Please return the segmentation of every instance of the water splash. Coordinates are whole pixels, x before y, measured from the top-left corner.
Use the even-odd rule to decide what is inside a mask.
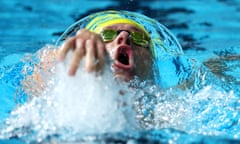
[[[98,76],[86,73],[84,69],[80,69],[74,78],[67,76],[66,68],[66,63],[59,64],[54,71],[57,73],[54,76],[47,79],[47,87],[38,97],[34,96],[24,103],[19,105],[16,109],[12,111],[10,116],[1,127],[0,135],[0,139],[5,139],[17,137],[27,142],[36,142],[51,141],[64,142],[87,141],[93,142],[106,140],[107,133],[113,137],[123,138],[127,141],[131,142],[131,138],[146,138],[146,133],[140,133],[146,131],[149,137],[156,135],[156,130],[162,131],[174,129],[185,133],[171,133],[167,134],[172,143],[177,143],[182,134],[197,134],[211,136],[219,136],[236,139],[240,139],[240,120],[240,104],[239,97],[235,95],[234,91],[225,92],[221,87],[210,84],[193,93],[191,90],[182,90],[178,88],[163,89],[149,81],[141,81],[136,79],[129,83],[123,83],[113,80],[111,71],[106,67],[103,75]]]
[[[131,91],[124,82],[119,82],[114,80],[110,68],[105,68],[105,69],[102,75],[96,76],[96,73],[86,73],[83,68],[79,69],[75,77],[69,77],[67,74],[67,64],[69,59],[64,63],[58,64],[54,71],[57,73],[46,81],[47,87],[43,92],[42,87],[37,88],[36,85],[29,85],[28,88],[36,89],[30,92],[30,100],[22,105],[21,105],[11,112],[11,116],[6,121],[7,128],[1,131],[1,137],[12,137],[17,136],[31,141],[36,140],[40,142],[49,135],[57,134],[62,136],[67,134],[66,131],[72,133],[70,134],[79,133],[83,135],[90,134],[99,134],[107,132],[114,132],[134,130],[136,128],[134,123],[134,111],[131,111],[132,108],[130,104],[132,103]],[[42,90],[42,93],[38,92]]]
[[[233,91],[226,92],[221,88],[214,86],[209,85],[204,87],[196,93],[191,93],[193,92],[187,90],[183,91],[176,88],[172,88],[164,91],[153,85],[148,86],[144,84],[143,90],[138,91],[137,99],[137,103],[140,109],[138,109],[137,117],[141,119],[142,125],[147,129],[156,129],[171,128],[189,133],[190,134],[200,134],[212,136],[224,136],[238,138],[240,137],[239,128],[240,128],[239,123],[240,114],[239,113],[240,104],[239,97],[235,95]]]

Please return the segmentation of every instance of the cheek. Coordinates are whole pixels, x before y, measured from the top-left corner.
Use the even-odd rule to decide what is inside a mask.
[[[138,74],[139,75],[145,76],[149,74],[150,71],[151,73],[152,60],[150,59],[152,59],[151,55],[149,51],[145,49],[137,51],[136,50],[134,58],[135,60],[136,71]]]
[[[152,60],[151,56],[149,52],[139,52],[135,54],[138,54],[136,55],[135,56],[135,70],[137,77],[138,75],[140,79],[144,80],[152,77]]]
[[[148,64],[151,60],[151,55],[149,51],[145,49],[141,48],[140,50],[134,52],[134,56],[136,61],[136,63],[143,63],[146,64],[144,63]]]

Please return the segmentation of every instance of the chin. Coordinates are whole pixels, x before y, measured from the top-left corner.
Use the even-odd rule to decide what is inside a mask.
[[[128,82],[134,78],[134,76],[130,75],[119,74],[115,74],[114,77],[116,80],[125,81],[123,82]]]

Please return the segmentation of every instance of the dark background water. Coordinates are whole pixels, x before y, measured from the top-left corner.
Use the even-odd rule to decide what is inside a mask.
[[[0,36],[0,59],[11,54],[18,53],[33,52],[42,47],[47,43],[54,43],[59,35],[70,25],[74,22],[91,13],[110,9],[135,11],[146,15],[157,20],[166,26],[176,35],[187,55],[194,57],[200,60],[204,60],[222,54],[221,52],[224,51],[235,53],[239,53],[240,39],[240,0],[155,0],[104,0],[100,1],[96,0],[24,0],[26,1],[18,0],[0,0]]]

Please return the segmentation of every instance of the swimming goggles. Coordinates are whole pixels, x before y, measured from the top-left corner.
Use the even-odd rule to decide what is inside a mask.
[[[135,44],[139,46],[146,47],[146,49],[149,45],[149,39],[144,33],[140,32],[133,32],[126,30],[119,30],[107,29],[102,31],[101,30],[100,34],[104,42],[109,42],[114,40],[118,35],[119,34],[123,31],[124,31],[128,32],[130,40]]]

